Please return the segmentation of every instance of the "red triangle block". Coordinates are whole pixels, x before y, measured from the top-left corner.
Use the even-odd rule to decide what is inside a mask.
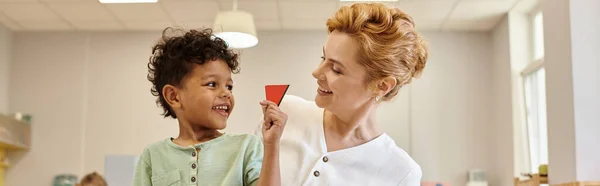
[[[265,87],[266,99],[275,103],[279,106],[290,85],[266,85]]]

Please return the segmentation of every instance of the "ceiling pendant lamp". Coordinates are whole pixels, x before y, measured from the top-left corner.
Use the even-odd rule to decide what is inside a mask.
[[[253,15],[247,12],[243,11],[237,10],[237,0],[234,0],[233,5],[233,10],[229,11],[223,11],[218,13],[215,20],[214,27],[215,32],[215,36],[220,38],[224,40],[231,48],[235,48],[239,49],[252,47],[258,44],[258,40],[256,32],[256,29],[253,18]]]

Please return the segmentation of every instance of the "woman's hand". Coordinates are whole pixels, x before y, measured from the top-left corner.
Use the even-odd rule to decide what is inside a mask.
[[[263,117],[264,115],[263,122],[262,130],[263,140],[265,145],[278,145],[286,123],[288,118],[287,114],[283,113],[275,103],[270,101],[265,100],[260,102],[263,112]]]

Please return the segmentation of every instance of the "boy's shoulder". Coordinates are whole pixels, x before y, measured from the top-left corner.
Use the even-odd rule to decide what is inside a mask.
[[[226,143],[222,143],[218,144],[219,147],[225,149],[236,149],[236,151],[240,151],[239,150],[248,152],[257,150],[262,151],[262,140],[258,136],[251,134],[225,134],[226,136],[226,140],[222,140]]]
[[[167,143],[170,139],[171,138],[168,138],[163,140],[157,141],[146,146],[143,151],[139,156],[139,160],[143,162],[147,165],[151,165],[152,159],[160,159],[164,157],[164,155],[169,153],[169,147]]]
[[[248,141],[252,142],[259,141],[259,143],[261,139],[257,136],[252,134],[227,134],[230,139],[230,140],[237,141]]]
[[[162,140],[156,141],[147,145],[146,147],[149,148],[157,148],[166,146],[168,141],[172,140],[172,138],[167,138]]]
[[[167,139],[162,140],[151,143],[146,146],[144,150],[144,153],[147,153],[155,151],[163,151],[169,148],[168,141],[172,139],[171,138],[167,138]]]
[[[239,146],[243,148],[253,147],[258,146],[262,146],[262,142],[261,138],[255,135],[251,134],[226,134],[227,136],[227,144],[231,145],[232,146]]]

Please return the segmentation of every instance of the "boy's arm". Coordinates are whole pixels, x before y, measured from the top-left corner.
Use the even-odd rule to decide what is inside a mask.
[[[257,186],[280,186],[281,184],[280,170],[279,159],[279,144],[264,144],[264,152],[261,173],[258,182]]]
[[[134,171],[134,176],[132,185],[135,186],[152,186],[151,178],[152,174],[152,170],[148,162],[147,155],[147,150],[144,150],[144,151],[140,157],[136,166],[135,173]]]
[[[254,133],[260,140],[260,148],[254,150],[262,152],[261,160],[262,160],[259,179],[256,181],[250,184],[252,186],[281,185],[280,173],[279,156],[279,143],[275,144],[263,144],[263,137],[262,132],[264,120],[261,117],[260,122]]]
[[[279,159],[280,139],[287,121],[287,114],[281,111],[275,103],[265,100],[260,103],[263,111],[263,122],[261,128],[261,135],[260,136],[263,142],[264,149],[262,167],[259,179],[257,185],[260,186],[281,186],[280,164]]]
[[[268,145],[263,145],[261,139],[253,135],[246,153],[245,178],[244,185],[249,186],[276,186],[281,185],[279,181],[279,168],[278,164],[279,158],[277,155],[276,159],[272,158],[273,154],[268,151],[272,151],[269,146],[269,150],[266,149]]]

